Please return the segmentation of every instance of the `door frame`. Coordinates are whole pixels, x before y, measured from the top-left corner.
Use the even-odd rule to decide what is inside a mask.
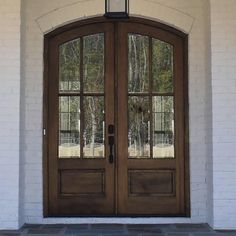
[[[176,217],[190,217],[190,181],[189,158],[189,119],[188,96],[188,35],[174,28],[164,24],[143,18],[131,17],[128,19],[107,19],[104,17],[95,17],[68,24],[64,26],[60,27],[49,33],[44,36],[44,52],[43,93],[43,128],[42,132],[43,140],[43,217],[49,217],[49,168],[48,161],[49,163],[48,152],[48,135],[46,131],[48,130],[48,116],[49,112],[48,110],[49,106],[48,101],[48,84],[49,78],[48,74],[49,70],[49,62],[48,58],[49,54],[49,42],[51,38],[64,32],[69,30],[83,26],[100,23],[109,22],[122,22],[137,23],[141,24],[155,27],[169,32],[173,34],[177,35],[182,38],[183,46],[183,56],[184,54],[183,63],[183,76],[184,74],[183,80],[184,88],[183,86],[184,94],[184,132],[184,149],[183,147],[184,155],[184,167],[185,183],[184,181],[185,189],[185,215],[176,215]],[[115,81],[117,76],[117,65],[118,61],[115,56]],[[115,35],[115,42],[118,43],[117,36],[119,35]],[[118,84],[115,82],[115,88]],[[146,215],[142,217],[150,217]],[[95,216],[98,217],[105,217],[103,216]],[[115,116],[115,123],[117,118]],[[131,217],[128,215],[124,217]],[[115,137],[116,141],[118,139]],[[117,183],[117,177],[116,180]]]

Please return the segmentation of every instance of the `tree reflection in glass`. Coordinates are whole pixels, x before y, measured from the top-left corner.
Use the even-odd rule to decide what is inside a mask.
[[[131,158],[150,158],[150,121],[149,116],[150,118],[149,109],[149,98],[147,97],[142,97],[130,96],[128,102],[128,137],[128,141],[129,145],[128,150],[130,159]]]
[[[84,132],[83,136],[84,142],[83,152],[84,158],[102,158],[105,156],[104,153],[104,115],[105,117],[104,110],[104,98],[102,97],[93,97],[89,96],[91,97],[84,97]]]
[[[79,97],[69,96],[63,96],[59,98],[59,153],[59,158],[69,158],[80,157],[80,99]]]
[[[84,70],[84,92],[104,92],[104,34],[94,34],[96,35],[91,35],[83,37],[84,41],[84,45],[83,50],[84,60],[83,64]]]
[[[148,92],[149,85],[148,81],[149,55],[148,57],[149,47],[149,41],[147,36],[144,36],[136,34],[129,34],[128,37],[128,91],[131,92]]]
[[[163,93],[173,92],[173,46],[165,42],[161,41],[157,39],[152,39],[153,48],[152,49],[152,54],[153,52],[152,59],[153,59],[152,63],[153,91]]]
[[[68,92],[79,91],[80,89],[80,39],[77,39],[72,41],[62,44],[59,49],[59,88],[60,92]]]
[[[154,96],[153,99],[153,158],[174,158],[174,116],[173,97],[171,96]]]

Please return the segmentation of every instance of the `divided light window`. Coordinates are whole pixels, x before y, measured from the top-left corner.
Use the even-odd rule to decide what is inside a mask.
[[[174,96],[173,53],[173,46],[167,43],[151,37],[137,34],[129,33],[128,36],[128,123],[128,142],[129,158],[174,158]]]
[[[59,158],[105,158],[104,137],[104,119],[105,115],[104,106],[104,34],[100,33],[82,37],[62,44],[59,48],[59,151]]]

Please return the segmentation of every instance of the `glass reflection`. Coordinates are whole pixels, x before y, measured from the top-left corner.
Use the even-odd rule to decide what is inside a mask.
[[[131,96],[133,97],[129,97],[128,104],[128,147],[129,157],[132,158],[150,158],[150,130],[149,99],[148,97],[139,97]]]
[[[152,65],[153,85],[153,91],[162,93],[173,92],[173,46],[165,42],[156,39],[152,39],[153,46],[152,53],[153,53],[152,58],[153,58]]]
[[[80,157],[80,98],[78,97],[74,97],[64,96],[59,98],[59,158],[67,158]]]
[[[84,135],[83,133],[84,143],[83,152],[84,158],[103,158],[105,157],[104,148],[104,127],[105,129],[104,120],[105,115],[104,112],[104,98],[102,97],[84,97]]]
[[[149,83],[148,82],[148,78],[149,58],[148,54],[149,50],[149,40],[147,36],[144,36],[136,34],[129,34],[128,37],[128,88],[129,92],[147,92],[148,90]]]
[[[84,57],[83,61],[84,65],[84,92],[103,92],[104,90],[104,35],[102,34],[97,34],[93,35],[87,36],[83,38],[84,40],[83,53]]]
[[[156,96],[154,97],[153,98],[153,158],[174,158],[174,116],[173,97],[171,96]]]
[[[59,49],[59,88],[60,92],[80,91],[80,39],[76,39],[76,40],[71,41],[61,45]]]

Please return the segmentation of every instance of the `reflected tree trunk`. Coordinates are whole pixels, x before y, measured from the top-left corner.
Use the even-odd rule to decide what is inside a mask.
[[[91,123],[92,125],[91,134],[90,138],[91,136],[90,145],[90,150],[92,150],[92,155],[93,157],[95,155],[94,150],[95,146],[95,142],[96,126],[95,111],[95,105],[94,98],[91,98],[89,101],[89,107],[91,114]]]
[[[136,85],[140,84],[139,83],[138,73],[139,71],[138,65],[137,50],[136,46],[137,46],[135,41],[135,37],[133,35],[131,38],[132,40],[134,52],[134,61],[133,59],[134,63],[134,71],[133,69],[134,75],[134,80],[132,80],[136,82]]]

